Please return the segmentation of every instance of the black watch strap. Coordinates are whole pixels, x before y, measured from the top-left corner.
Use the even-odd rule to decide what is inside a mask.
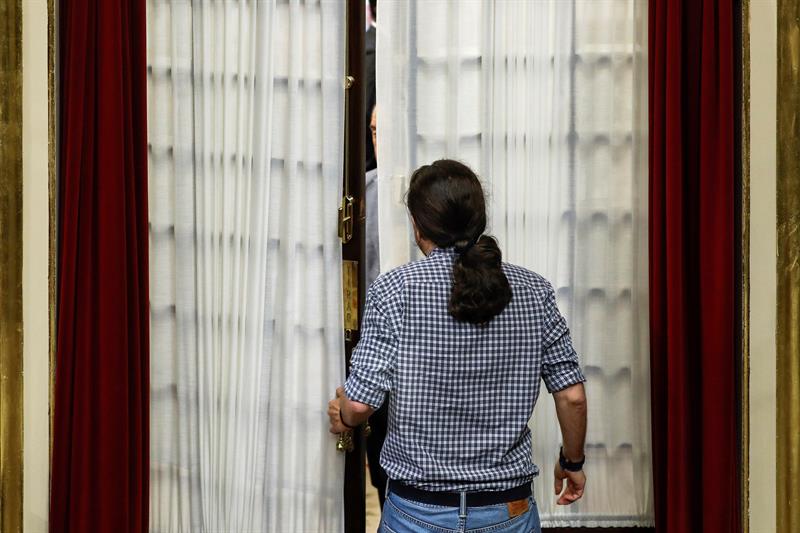
[[[585,456],[578,462],[574,462],[570,461],[564,456],[562,447],[559,453],[559,463],[562,469],[571,472],[578,472],[582,470],[585,462]]]

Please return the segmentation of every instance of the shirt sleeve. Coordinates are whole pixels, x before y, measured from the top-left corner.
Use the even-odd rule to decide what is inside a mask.
[[[351,400],[366,404],[376,409],[382,405],[386,395],[391,388],[398,344],[399,316],[397,305],[392,303],[393,295],[385,295],[381,290],[382,283],[373,283],[368,292],[362,328],[362,336],[352,355],[350,373],[344,386],[347,397]]]
[[[558,309],[553,289],[548,284],[545,302],[545,323],[543,343],[543,354],[542,377],[549,392],[553,393],[582,382],[586,381],[580,367],[578,356],[574,349],[568,328],[565,320]]]

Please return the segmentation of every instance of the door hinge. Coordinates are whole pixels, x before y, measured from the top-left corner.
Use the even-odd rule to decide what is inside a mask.
[[[339,211],[339,219],[338,234],[343,244],[347,243],[352,239],[354,224],[354,205],[355,201],[353,197],[349,195],[342,196],[342,202]]]

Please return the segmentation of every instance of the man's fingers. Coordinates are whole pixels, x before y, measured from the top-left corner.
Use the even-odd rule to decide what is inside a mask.
[[[578,499],[578,497],[572,494],[565,493],[558,501],[558,505],[569,505],[573,503]]]
[[[578,487],[576,484],[570,481],[567,485],[566,489],[559,499],[557,503],[559,505],[569,505],[573,503],[582,497],[584,491],[583,486]]]
[[[339,417],[340,403],[339,399],[344,395],[344,388],[340,386],[336,390],[336,398],[332,399],[328,402],[328,413],[330,425],[329,432],[333,434],[340,434],[342,431],[339,426]]]
[[[560,505],[568,505],[572,503],[577,500],[581,496],[579,496],[572,492],[569,486],[564,493],[559,499],[557,503]]]
[[[563,480],[558,478],[559,477],[555,477],[554,489],[554,493],[557,495],[561,494],[561,493],[563,489]]]

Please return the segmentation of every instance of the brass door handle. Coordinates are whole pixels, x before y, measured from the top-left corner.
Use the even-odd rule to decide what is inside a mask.
[[[354,442],[352,436],[352,431],[347,431],[339,434],[336,445],[337,451],[342,452],[340,453],[351,452],[354,450]]]
[[[339,433],[336,446],[338,451],[343,453],[346,452],[352,452],[354,449],[354,442],[352,436],[352,431],[347,431],[340,434]],[[370,424],[366,422],[363,429],[364,437],[369,437],[372,431]]]

